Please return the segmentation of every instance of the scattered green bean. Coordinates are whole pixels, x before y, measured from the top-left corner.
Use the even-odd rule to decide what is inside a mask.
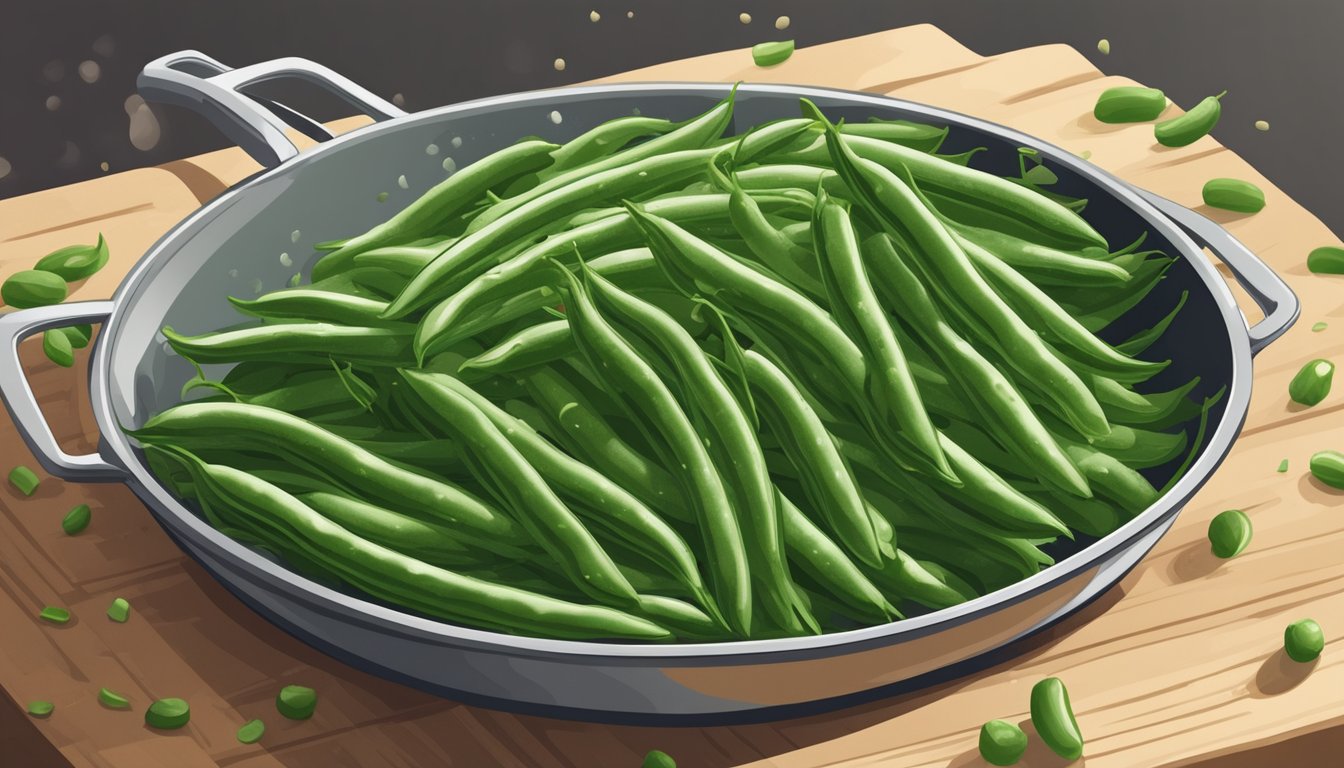
[[[75,282],[86,279],[96,273],[107,263],[109,256],[108,247],[101,232],[95,245],[76,245],[64,247],[45,256],[35,264],[34,269],[55,274],[67,282]]]
[[[1032,723],[1044,743],[1058,755],[1071,761],[1082,757],[1084,742],[1073,713],[1068,692],[1061,680],[1056,677],[1048,677],[1033,685],[1030,697],[1030,710]]]
[[[1251,520],[1242,510],[1226,510],[1215,516],[1209,524],[1208,537],[1214,554],[1219,558],[1227,559],[1237,556],[1249,545],[1253,534]]]
[[[311,718],[314,713],[317,702],[317,695],[314,689],[298,685],[287,685],[281,689],[276,698],[276,707],[280,714],[287,718],[295,720],[302,720]]]
[[[62,528],[67,535],[77,535],[87,528],[91,520],[91,512],[90,507],[86,504],[80,504],[71,509],[63,518],[61,522]]]
[[[752,47],[752,58],[757,67],[769,67],[777,65],[789,59],[793,54],[795,46],[793,39],[783,41],[765,42],[757,44]]]
[[[105,687],[99,689],[97,696],[98,701],[105,707],[110,709],[125,710],[129,710],[131,707],[129,699]]]
[[[1016,725],[1003,720],[990,720],[982,726],[979,739],[979,751],[982,758],[991,765],[1000,766],[1010,766],[1016,764],[1025,753],[1028,742],[1027,735]]]
[[[0,285],[0,297],[8,306],[19,309],[58,304],[66,299],[67,291],[66,281],[59,276],[51,272],[36,270],[25,270],[13,274]]]
[[[1322,359],[1316,359],[1305,364],[1289,383],[1289,395],[1294,402],[1307,406],[1318,405],[1330,392],[1335,367],[1332,362]]]
[[[1328,327],[1327,322],[1315,322],[1311,328],[1312,332],[1320,332],[1324,330]]]
[[[641,768],[676,768],[676,761],[666,753],[655,749],[648,752],[645,756],[642,763]]]
[[[39,718],[45,718],[51,715],[55,708],[55,706],[52,702],[43,700],[34,700],[27,704],[26,710],[29,715]]]
[[[257,742],[261,739],[265,732],[265,725],[263,721],[259,719],[253,719],[239,728],[236,733],[236,738],[240,743],[247,744],[252,744]]]
[[[111,602],[107,610],[107,616],[113,621],[120,623],[125,623],[129,618],[131,607],[129,601],[123,598],[117,597]]]
[[[1256,185],[1242,180],[1226,178],[1218,178],[1207,181],[1202,190],[1203,200],[1207,206],[1238,212],[1254,213],[1263,209],[1265,205],[1264,193]]]
[[[1166,109],[1166,98],[1164,93],[1158,89],[1135,86],[1120,86],[1107,89],[1099,96],[1094,109],[1094,115],[1097,120],[1104,123],[1120,123],[1145,122],[1156,119]]]
[[[1170,147],[1184,147],[1208,134],[1217,124],[1221,115],[1221,98],[1227,93],[1224,91],[1218,95],[1205,98],[1183,115],[1157,123],[1154,128],[1154,135],[1159,144]]]
[[[44,332],[42,338],[43,350],[47,358],[57,365],[64,367],[71,367],[74,362],[73,348],[69,337],[60,329],[52,329]]]
[[[1308,255],[1307,262],[1308,269],[1315,274],[1344,274],[1344,248],[1333,246],[1322,246],[1312,250]]]
[[[1277,472],[1282,473],[1288,472],[1289,468],[1289,459],[1282,459],[1278,466]]]
[[[54,606],[45,606],[39,613],[39,618],[55,624],[64,624],[70,622],[71,614],[67,609]]]
[[[1320,482],[1337,489],[1344,489],[1344,453],[1333,450],[1325,450],[1313,454],[1309,461],[1309,471]]]
[[[1291,623],[1285,628],[1284,639],[1284,649],[1289,658],[1295,662],[1306,663],[1316,660],[1324,649],[1325,641],[1322,629],[1318,623],[1310,618],[1306,618]]]
[[[25,496],[30,496],[39,488],[40,481],[36,474],[30,469],[23,465],[18,465],[11,469],[8,475],[8,480],[10,484]]]
[[[170,697],[156,700],[147,709],[145,713],[145,721],[148,726],[159,729],[168,730],[175,730],[183,727],[190,721],[190,709],[188,704],[184,699]]]

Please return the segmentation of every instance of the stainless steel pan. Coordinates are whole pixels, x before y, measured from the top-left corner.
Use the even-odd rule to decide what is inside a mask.
[[[429,620],[312,582],[214,530],[159,484],[122,430],[175,403],[192,369],[169,351],[158,330],[166,324],[189,334],[239,322],[225,297],[281,287],[295,270],[282,264],[282,252],[300,266],[313,258],[311,243],[361,232],[445,177],[445,157],[459,168],[529,133],[559,142],[608,119],[637,111],[682,120],[724,97],[727,85],[667,83],[578,87],[506,96],[408,114],[319,65],[291,58],[232,70],[200,54],[190,51],[154,61],[141,74],[140,89],[147,98],[186,104],[203,112],[269,169],[231,188],[178,225],[145,254],[111,299],[19,311],[0,318],[0,393],[24,437],[47,471],[73,481],[125,481],[172,537],[230,590],[274,623],[352,665],[458,698],[582,717],[639,719],[759,717],[842,702],[953,670],[1064,617],[1111,587],[1149,551],[1228,452],[1244,421],[1251,392],[1252,356],[1295,322],[1299,304],[1288,286],[1219,226],[1184,208],[1128,185],[1065,151],[1007,128],[932,107],[872,95],[806,87],[745,85],[738,90],[735,129],[798,113],[798,97],[810,97],[836,119],[901,118],[950,125],[949,152],[985,144],[984,159],[1010,173],[1020,145],[1037,149],[1060,177],[1060,191],[1091,198],[1087,217],[1114,244],[1150,230],[1148,245],[1181,257],[1158,290],[1112,329],[1118,338],[1154,322],[1188,289],[1190,302],[1152,352],[1175,361],[1153,386],[1171,386],[1200,374],[1202,395],[1226,385],[1228,393],[1211,414],[1211,435],[1186,475],[1150,508],[1110,536],[1060,552],[1061,562],[1013,586],[956,607],[886,625],[818,637],[699,645],[639,646],[512,637]],[[58,447],[18,366],[17,342],[45,329],[84,322],[103,323],[90,370],[91,401],[103,436],[97,454],[71,456]],[[378,122],[335,139],[320,125],[280,105],[243,95],[251,85],[280,77],[304,78],[333,91]],[[1226,264],[1267,316],[1249,329],[1226,285],[1200,251],[1205,245]],[[301,153],[284,136],[292,126],[322,142]]]

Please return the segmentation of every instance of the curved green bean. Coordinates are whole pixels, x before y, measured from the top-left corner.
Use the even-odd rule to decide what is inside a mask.
[[[287,323],[264,325],[191,337],[180,335],[167,326],[161,331],[177,354],[200,364],[261,360],[286,362],[298,359],[313,359],[321,361],[332,357],[351,362],[384,365],[410,362],[413,326],[406,324],[394,327],[359,327],[320,323]]]

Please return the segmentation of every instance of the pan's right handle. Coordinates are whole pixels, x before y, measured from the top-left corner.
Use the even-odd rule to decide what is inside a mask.
[[[320,143],[334,136],[321,124],[279,103],[246,94],[248,88],[260,83],[283,78],[293,78],[313,83],[340,97],[363,113],[379,121],[405,115],[404,111],[331,69],[306,59],[289,57],[233,69],[202,53],[188,50],[164,56],[145,65],[137,81],[138,90],[145,99],[187,107],[201,113],[263,166],[274,167],[298,155],[298,149],[286,136],[286,129],[292,127]]]
[[[1288,330],[1300,315],[1300,300],[1285,281],[1248,248],[1221,226],[1204,216],[1170,200],[1140,189],[1138,194],[1171,219],[1201,245],[1209,248],[1230,270],[1237,281],[1264,313],[1263,319],[1247,329],[1252,356],[1256,354]]]
[[[115,304],[110,301],[89,301],[40,307],[13,312],[0,316],[0,398],[10,413],[20,434],[44,468],[54,475],[65,479],[87,481],[114,481],[126,478],[125,470],[106,461],[99,454],[72,455],[62,450],[45,418],[23,371],[17,347],[24,338],[43,331],[85,323],[103,322],[111,313]]]

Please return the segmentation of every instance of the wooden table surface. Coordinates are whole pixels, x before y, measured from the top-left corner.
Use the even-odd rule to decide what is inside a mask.
[[[1306,359],[1338,355],[1344,345],[1344,278],[1313,276],[1304,267],[1309,249],[1338,241],[1320,222],[1211,137],[1177,150],[1154,145],[1150,125],[1104,126],[1090,116],[1097,93],[1128,80],[1103,75],[1072,48],[1056,44],[982,58],[931,26],[915,26],[801,50],[780,67],[758,70],[740,49],[626,73],[611,80],[741,80],[816,84],[890,94],[987,118],[1057,143],[1120,177],[1196,208],[1203,180],[1224,175],[1253,181],[1266,191],[1267,207],[1251,217],[1208,211],[1285,276],[1304,303],[1298,326],[1257,358],[1254,394],[1246,429],[1226,462],[1149,557],[1118,586],[1080,615],[1016,647],[1020,654],[996,667],[907,696],[819,716],[751,726],[662,729],[589,724],[509,714],[458,704],[369,676],[317,653],[253,614],[171,544],[136,498],[120,485],[73,485],[48,477],[32,499],[0,489],[0,700],[0,755],[18,755],[15,765],[303,767],[372,765],[634,767],[652,747],[668,751],[684,766],[977,766],[977,727],[990,718],[1026,721],[1028,688],[1039,678],[1055,674],[1067,681],[1087,744],[1087,766],[1262,765],[1286,759],[1317,766],[1344,743],[1344,660],[1332,640],[1317,663],[1296,666],[1280,651],[1283,626],[1298,617],[1314,616],[1330,638],[1344,637],[1344,496],[1316,484],[1304,470],[1311,452],[1342,446],[1339,393],[1309,411],[1289,405],[1285,385]],[[111,265],[72,292],[71,300],[107,298],[140,254],[179,219],[257,167],[236,148],[0,202],[0,280],[59,246],[108,237]],[[53,427],[69,451],[92,450],[97,433],[88,408],[86,351],[73,371],[47,365],[35,341],[21,349]],[[1224,563],[1211,556],[1204,532],[1212,515],[1233,506],[1248,511],[1256,536],[1244,555]],[[166,735],[143,727],[140,714],[151,700],[168,695],[190,700],[193,720],[184,730]],[[310,722],[288,722],[274,713],[274,693],[288,682],[317,688],[321,704]],[[0,419],[1,463],[36,465],[7,419]],[[59,518],[77,502],[93,506],[93,524],[80,536],[63,535]],[[234,739],[236,727],[255,716],[268,721],[263,743],[243,746]],[[133,713],[104,710],[94,698],[101,686],[128,694]],[[77,618],[63,627],[40,622],[36,613],[45,604],[67,605]],[[108,622],[103,611],[116,595],[131,600],[134,615],[125,625]],[[17,709],[32,699],[52,699],[58,708],[48,720],[27,719]],[[1061,765],[1034,740],[1023,766]]]

